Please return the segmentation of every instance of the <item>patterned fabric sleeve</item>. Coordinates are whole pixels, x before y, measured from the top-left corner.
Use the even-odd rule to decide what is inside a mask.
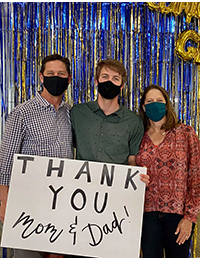
[[[18,109],[14,109],[9,115],[7,118],[5,129],[2,140],[1,144],[0,153],[0,184],[3,185],[9,185],[11,175],[13,159],[13,155],[16,153],[20,153],[20,149],[22,140],[23,132],[22,121],[22,117],[19,112]]]
[[[185,218],[192,221],[196,223],[197,222],[197,218],[200,210],[200,142],[194,130],[190,127],[187,128],[188,132],[188,152],[189,150],[188,157],[189,162],[188,165],[188,175],[187,186],[188,188],[186,198],[184,213],[184,218]]]

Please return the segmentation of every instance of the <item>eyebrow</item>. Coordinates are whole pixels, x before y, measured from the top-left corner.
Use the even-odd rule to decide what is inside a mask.
[[[101,74],[101,76],[105,75],[109,75],[109,73],[105,73],[105,72]],[[115,75],[112,77],[116,77],[121,78],[121,76],[119,75]]]
[[[65,70],[58,70],[60,71],[56,71],[59,73],[62,72],[67,73],[67,71]],[[55,72],[54,70],[46,70],[46,72]]]

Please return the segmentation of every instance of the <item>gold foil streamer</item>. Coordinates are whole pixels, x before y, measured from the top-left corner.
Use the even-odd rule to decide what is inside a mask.
[[[32,67],[31,73],[34,75],[36,75],[36,74],[35,70],[37,66],[36,67],[37,62],[36,64],[34,57],[32,60],[32,65],[31,63]],[[35,45],[34,39],[34,35],[33,37],[33,41],[32,45],[33,43],[32,48],[32,55],[34,55],[34,43]],[[32,17],[34,17],[35,17],[35,8],[33,8],[33,12]],[[37,33],[35,32],[35,28],[33,28],[33,34]],[[33,20],[34,23],[34,19],[32,18]],[[39,87],[35,88],[38,89],[38,88]],[[38,84],[39,86],[39,81]]]
[[[42,44],[42,35],[44,35],[44,32],[43,34],[41,29],[42,25],[41,20],[42,15],[42,11],[41,6],[42,8],[41,4],[38,3],[38,8],[37,8],[39,12],[38,15],[39,21],[38,36],[38,55],[37,62],[38,66],[36,67],[38,67],[38,71],[37,75],[39,75],[40,68],[42,64],[42,50],[41,52]],[[38,90],[40,90],[40,83],[38,83]]]
[[[81,50],[80,48],[81,54],[81,59],[80,61],[82,68],[80,71],[80,84],[83,85],[82,92],[82,99],[84,94],[84,92],[86,96],[84,96],[84,100],[87,100],[87,91],[83,91],[85,90],[84,87],[87,87],[85,83],[85,78],[83,76],[83,63],[85,63],[84,56],[84,50],[86,55],[87,55],[87,52],[84,45],[83,36],[83,25],[84,27],[83,22],[83,2],[81,2],[80,7],[80,24],[81,24],[79,32],[80,33],[79,35],[81,42]]]
[[[192,106],[191,121],[191,125],[194,129],[195,127],[195,119],[196,121],[195,112],[195,107],[196,93],[196,89],[197,91],[196,86],[196,78],[197,77],[193,76],[194,80],[193,86],[192,97]],[[193,71],[194,69],[194,63],[193,65]]]
[[[76,65],[77,50],[76,45],[76,39],[75,34],[76,36],[76,30],[74,33],[73,48],[73,57],[74,61],[73,59],[74,67],[74,74],[72,75],[74,79],[75,77],[76,79],[76,70],[77,72]],[[72,17],[75,17],[74,5],[74,1],[72,4]],[[79,99],[79,104],[80,102],[80,97]],[[75,81],[76,83],[76,80]]]
[[[169,75],[173,74],[172,73],[172,70],[174,62],[172,63],[170,62],[172,57],[171,54],[170,50],[168,53],[169,53],[169,57],[168,61],[169,59],[168,63],[169,71]],[[170,86],[169,84],[169,89],[172,97],[173,92],[172,87],[172,82]],[[171,32],[170,34],[170,30],[168,30],[167,33],[167,38],[169,39]],[[166,20],[166,14],[164,15],[165,17]],[[166,67],[165,70],[166,72]],[[164,59],[165,61],[165,58]],[[172,78],[171,79],[172,81]]]
[[[116,54],[118,54],[114,57],[117,59],[120,59],[120,35],[119,37],[120,32],[116,30],[116,37],[117,43],[115,47],[116,49]],[[119,20],[119,14],[120,12],[119,3],[117,3],[116,16],[116,24],[118,24],[120,28]],[[117,27],[116,25],[115,29]]]
[[[51,40],[52,44],[51,45],[51,49],[50,54],[54,53],[55,39],[54,32],[55,28],[54,23],[54,4],[52,1],[51,6],[52,4],[51,13],[51,23],[52,27],[51,32]]]
[[[194,257],[198,257],[199,259],[200,255],[200,217],[199,215],[198,219],[196,227],[197,227],[197,238],[195,239],[197,243],[196,244],[195,251],[194,249],[195,254],[194,252]]]
[[[49,54],[50,56],[51,52],[52,41],[50,37],[51,37],[51,33],[50,29],[51,23],[51,18],[50,7],[48,4],[48,56]]]
[[[41,44],[42,46],[41,39],[42,37],[41,24],[42,26],[41,21],[41,6],[39,3],[38,7],[39,15],[38,14],[39,20],[38,35],[38,46],[37,44],[38,48],[38,64],[41,68]]]
[[[65,50],[67,53],[67,55],[70,61],[71,64],[72,62],[72,50],[71,52],[72,48],[72,30],[71,26],[72,22],[72,3],[69,2],[69,33],[66,33],[67,37],[65,40]],[[73,105],[73,99],[72,82],[71,84],[71,88],[70,86],[66,92],[66,101],[71,105]],[[72,77],[73,79],[73,69],[71,69],[72,73],[71,71]],[[68,41],[68,45],[67,47],[67,43]],[[71,66],[72,68],[72,63]]]
[[[129,107],[131,111],[132,109],[132,101],[133,93],[132,95],[133,89],[133,30],[132,26],[131,26],[130,27],[130,31],[131,29],[130,34],[130,83],[129,90],[130,88],[129,93],[130,93],[129,98]],[[131,4],[131,8],[130,25],[131,25],[132,25],[134,21],[135,22],[133,18],[133,4]]]
[[[182,86],[181,91],[181,121],[184,122],[183,118],[184,110],[184,90]],[[181,77],[180,81],[181,79],[181,84],[183,84],[183,75],[184,77],[183,70],[183,60],[181,60]]]
[[[90,80],[91,69],[90,64],[90,56],[89,53],[91,52],[88,51],[89,47],[88,44],[91,43],[87,40],[87,36],[86,37],[86,45],[85,43],[86,47],[86,63],[88,68],[87,73],[88,71],[87,76],[85,81],[86,81],[87,92],[86,90],[86,102],[91,101],[91,95]],[[87,22],[87,18],[89,18],[88,5],[87,3],[86,6],[86,24]],[[85,32],[87,33],[85,34],[88,35],[88,30],[89,30],[90,33],[90,29],[89,29]],[[89,39],[91,39],[91,35],[89,34]],[[89,59],[87,57],[89,54],[89,58]],[[88,4],[91,5],[91,3]],[[91,28],[89,26],[87,27]],[[89,24],[89,22],[87,23]],[[87,62],[88,61],[89,60],[89,62]]]
[[[53,48],[52,53],[56,53],[56,46],[57,44],[56,39],[57,41],[56,36],[56,29],[57,29],[54,24],[54,20],[57,18],[55,18],[56,14],[56,2],[54,2],[53,5],[53,10],[52,15],[53,13],[52,19],[53,31],[52,29],[53,43]]]
[[[119,20],[120,30],[119,34],[120,40],[119,42],[120,46],[119,44],[120,56],[120,61],[123,62],[123,51],[124,47],[123,43],[123,39],[122,26],[121,19]],[[119,8],[119,14],[120,12],[120,6]]]
[[[137,97],[136,105],[134,110],[137,111],[138,111],[139,107],[140,93],[141,92],[143,91],[144,80],[142,80],[146,77],[144,76],[143,57],[143,50],[144,52],[143,48],[142,39],[142,34],[140,29],[141,27],[141,15],[140,10],[139,8],[138,21],[138,25],[139,41],[139,69],[140,77],[140,81],[138,89],[135,90],[137,90],[136,99]]]
[[[102,57],[102,53],[101,38],[101,32],[100,34],[102,27],[102,4],[101,2],[97,4],[99,4],[99,10],[98,14],[99,12],[98,21],[98,33],[99,35],[98,40],[98,44],[99,50],[98,48],[99,52],[99,58],[101,61]]]
[[[156,79],[156,84],[158,84],[159,80],[159,54],[160,44],[159,25],[159,13],[157,13],[157,26],[156,24],[157,28],[157,33],[158,31],[157,36],[157,51],[156,49],[157,53],[157,57],[156,72],[156,76],[157,74]]]
[[[112,13],[113,11],[112,2],[110,6],[110,11],[109,13],[110,17],[109,22],[110,20],[109,27],[109,34],[107,36],[108,52],[108,57],[111,57],[111,53],[112,55],[111,50],[111,39],[112,35],[111,37],[112,33],[112,25],[113,17],[113,13]],[[110,34],[110,38],[109,36]]]
[[[69,53],[68,52],[68,45],[70,49],[72,48],[71,37],[71,14],[69,16],[69,30],[67,30],[66,24],[65,27],[65,36],[64,40],[65,46],[65,53],[63,53],[63,55],[68,57],[71,62],[71,58]],[[69,13],[71,13],[71,3],[69,1]],[[69,31],[69,36],[68,34]]]
[[[13,3],[11,3],[11,7],[12,19],[13,23],[12,21],[12,73],[13,71],[12,76],[13,86],[14,90],[13,88],[14,94],[16,90],[16,82],[14,80],[15,76],[14,78],[14,70],[15,72],[14,67],[14,56],[15,58],[14,49],[14,43],[15,39],[14,28],[14,16],[13,7]],[[13,100],[13,104],[14,106],[14,102]]]
[[[171,12],[176,16],[181,14],[183,10],[186,14],[187,15],[186,22],[189,23],[191,22],[191,18],[193,17],[200,18],[200,3],[190,2],[171,2],[167,7],[167,3],[163,2],[157,3],[159,4],[152,2],[147,2],[147,4],[149,7],[149,8],[153,10],[153,9],[158,10],[162,13],[167,13],[167,14]]]
[[[199,117],[200,113],[200,64],[198,67],[198,95],[197,110],[197,116],[198,114],[197,119],[197,130],[199,137],[200,135],[200,130],[199,126],[200,122],[200,115]]]
[[[60,6],[61,4],[61,9],[62,10],[58,9],[58,17],[57,17],[59,22],[58,23],[58,29],[57,27],[58,33],[58,55],[59,53],[62,57],[63,56],[62,43],[63,36],[62,33],[63,26],[62,21],[62,17],[61,13],[63,9],[63,4],[61,1]]]
[[[80,10],[81,16],[81,20],[80,18],[81,22],[81,24],[80,28],[81,27],[79,31],[79,27],[78,24],[74,15],[73,18],[77,32],[78,32],[79,39],[81,42],[81,46],[82,52],[85,51],[87,53],[84,46],[83,35],[83,30],[82,32],[83,26],[83,6]],[[83,4],[82,2],[81,4]]]
[[[20,38],[20,33],[19,28],[18,26],[17,35],[17,62],[21,63],[20,62],[20,43],[21,45]],[[18,80],[17,79],[18,83],[18,103],[21,103],[21,89],[20,80],[21,74],[20,74],[21,72],[19,67],[18,76],[17,74]],[[18,17],[17,16],[18,24],[20,24],[20,6],[17,7],[17,11]]]
[[[150,84],[154,83],[152,82],[153,76],[152,75],[153,69],[153,65],[152,61],[153,63],[152,56],[152,49],[153,41],[151,40],[150,56],[150,61],[149,59],[150,65],[150,74],[149,72],[150,76],[149,74],[150,78],[150,81],[149,79]],[[155,34],[153,30],[153,34],[152,36],[153,38]]]
[[[100,28],[101,22],[98,20],[101,20],[101,3],[98,2],[97,5],[97,11],[96,15],[97,15],[96,19],[96,23],[95,28],[96,28],[95,32],[95,36],[94,51],[94,68],[96,68],[97,64],[100,58],[101,61],[101,46],[99,46],[99,42],[98,38],[100,38],[99,36],[100,32],[99,31],[101,27]],[[94,99],[98,98],[97,97],[97,88],[95,84],[94,85]],[[98,56],[98,49],[99,51],[99,59]]]
[[[43,52],[41,54],[41,66],[42,64],[42,60],[46,55],[45,56],[46,50],[46,45],[47,47],[46,40],[46,30],[45,23],[47,18],[46,15],[45,8],[46,10],[45,5],[45,3],[42,3],[42,8],[41,13],[42,17],[45,17],[45,19],[42,19],[42,29],[43,29],[42,33],[43,37],[43,45],[44,43],[43,48]],[[43,13],[42,11],[43,9]]]
[[[193,238],[192,237],[193,241],[192,239],[193,243],[193,258],[196,258],[196,254],[197,240],[197,224],[194,229]]]
[[[26,14],[25,16],[27,9],[26,11],[27,7],[26,9],[27,4],[25,4],[25,9],[23,13],[23,26],[22,37],[23,41],[19,43],[22,44],[22,68],[21,72],[22,80],[22,100],[20,101],[24,102],[26,99],[26,77],[25,79],[26,75],[26,65],[27,49],[27,38],[26,33],[27,35],[27,31],[28,30],[24,29],[24,25],[27,24],[26,18]]]

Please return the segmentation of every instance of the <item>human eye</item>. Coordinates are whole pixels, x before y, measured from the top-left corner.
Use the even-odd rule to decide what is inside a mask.
[[[59,74],[58,75],[63,77],[67,75],[66,74],[65,72],[59,72]]]
[[[114,80],[118,82],[120,81],[120,78],[119,77],[115,77]]]
[[[52,76],[53,74],[53,72],[52,71],[48,71],[46,74],[49,76]]]
[[[106,75],[102,75],[102,78],[107,79],[109,77]]]

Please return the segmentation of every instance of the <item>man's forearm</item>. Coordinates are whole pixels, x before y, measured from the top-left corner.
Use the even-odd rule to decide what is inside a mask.
[[[7,198],[8,194],[9,186],[4,185],[0,185],[0,220],[3,224],[4,220],[6,207],[7,202]]]

